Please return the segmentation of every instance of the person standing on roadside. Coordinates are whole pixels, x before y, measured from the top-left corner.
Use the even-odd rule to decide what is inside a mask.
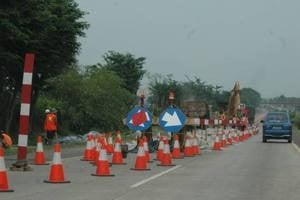
[[[44,129],[46,133],[46,144],[51,145],[54,138],[57,133],[57,118],[56,113],[52,112],[50,112],[50,109],[46,109],[45,112],[46,116],[45,117],[44,125]]]

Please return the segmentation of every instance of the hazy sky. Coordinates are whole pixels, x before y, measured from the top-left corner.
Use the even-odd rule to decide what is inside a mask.
[[[298,78],[300,73],[300,0],[294,0],[77,0],[81,9],[90,13],[85,17],[91,27],[86,32],[86,38],[81,38],[82,48],[78,59],[80,64],[94,64],[102,61],[102,55],[109,50],[115,50],[123,53],[128,52],[138,57],[143,56],[147,58],[145,68],[149,73],[173,74],[176,80],[186,80],[185,75],[192,77],[197,76],[208,83],[222,85],[226,89],[231,89],[235,81],[239,80],[242,87],[251,87],[259,91],[263,97],[269,97],[282,95],[300,97]]]

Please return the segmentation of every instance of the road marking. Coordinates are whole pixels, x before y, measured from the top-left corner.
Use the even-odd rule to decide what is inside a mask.
[[[64,158],[61,160],[66,160],[78,158],[82,158],[84,156],[73,156],[75,157],[70,157]]]
[[[148,178],[134,184],[129,187],[131,188],[136,188],[142,185],[155,179],[166,174],[179,168],[183,166],[182,165],[178,165],[178,166],[173,167],[169,169],[158,174],[152,176]]]
[[[293,142],[292,144],[295,149],[300,153],[300,148],[297,146],[299,145],[297,145]]]

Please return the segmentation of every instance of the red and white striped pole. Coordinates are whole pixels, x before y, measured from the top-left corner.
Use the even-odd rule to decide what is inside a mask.
[[[21,95],[21,100],[20,117],[19,128],[18,145],[17,162],[13,165],[16,167],[27,167],[27,148],[29,129],[30,111],[30,107],[32,91],[32,80],[33,74],[34,58],[34,54],[28,53],[25,56],[23,79],[23,81]]]

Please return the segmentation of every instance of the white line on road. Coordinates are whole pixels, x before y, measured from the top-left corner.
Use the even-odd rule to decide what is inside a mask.
[[[71,157],[64,158],[61,160],[66,160],[78,158],[83,158],[83,156],[75,156]]]
[[[300,148],[297,146],[299,145],[297,145],[293,142],[292,144],[295,149],[300,153]]]
[[[181,167],[182,167],[182,165],[178,165],[178,166],[173,167],[167,170],[155,175],[141,181],[134,184],[129,187],[131,188],[135,188],[140,186],[157,178],[168,173],[177,169]]]

